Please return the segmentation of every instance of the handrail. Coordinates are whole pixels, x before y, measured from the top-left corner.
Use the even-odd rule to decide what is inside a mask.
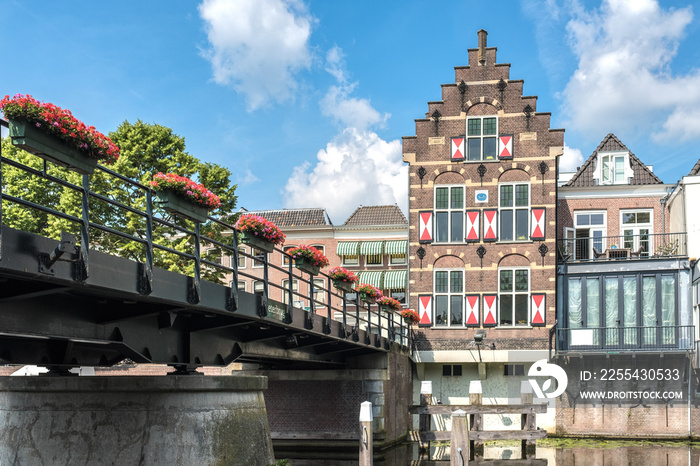
[[[642,259],[663,259],[681,257],[687,257],[687,232],[673,232],[671,233],[644,233],[627,235],[607,236],[596,236],[561,238],[557,240],[557,259],[560,263],[565,262],[576,262]]]
[[[164,217],[157,203],[153,198],[153,189],[99,164],[95,170],[102,173],[115,183],[124,183],[130,187],[132,205],[128,205],[102,192],[96,192],[88,175],[82,175],[82,184],[72,183],[67,176],[55,171],[51,162],[45,162],[42,170],[30,167],[4,156],[0,149],[0,182],[5,166],[23,171],[29,177],[37,177],[46,182],[47,188],[58,190],[68,189],[82,197],[80,208],[82,217],[60,210],[61,205],[42,205],[25,198],[22,193],[9,194],[0,190],[0,224],[7,224],[3,213],[2,202],[42,212],[48,216],[63,219],[81,231],[81,244],[88,246],[81,249],[81,258],[85,272],[83,279],[87,279],[89,251],[101,249],[100,238],[95,239],[91,232],[114,236],[126,241],[140,244],[144,251],[125,254],[129,259],[144,263],[144,275],[152,277],[155,250],[174,255],[182,261],[194,262],[194,294],[198,297],[200,277],[207,271],[232,275],[232,283],[221,283],[230,289],[229,293],[236,294],[239,276],[263,281],[263,304],[268,302],[270,288],[289,292],[287,319],[291,319],[291,310],[295,296],[310,302],[309,314],[313,315],[324,309],[328,319],[336,320],[336,314],[341,317],[348,337],[355,336],[360,327],[410,348],[410,329],[399,317],[398,322],[392,312],[388,318],[383,318],[378,305],[361,304],[357,295],[354,302],[348,301],[343,293],[333,290],[330,277],[322,272],[315,278],[292,267],[290,256],[283,249],[273,248],[290,260],[286,269],[269,262],[267,253],[261,258],[238,249],[238,233],[234,226],[218,218],[208,217],[208,225],[215,225],[231,233],[230,245],[203,233],[197,223],[192,230],[188,224],[177,223]],[[96,206],[101,206],[117,215],[134,216],[139,218],[138,222],[144,222],[144,228],[136,234],[121,230],[119,221],[108,218],[104,219],[96,215]],[[155,228],[165,228],[166,238],[179,239],[189,238],[190,250],[179,250],[168,244],[160,244],[153,241]],[[238,255],[263,263],[263,278],[238,269]],[[233,259],[229,266],[211,260],[205,253],[212,249],[217,249]],[[271,270],[281,271],[284,277],[290,281],[286,291],[281,283],[271,283],[268,276]],[[311,292],[292,289],[292,280],[308,282]],[[5,120],[0,119],[0,126],[9,126]],[[40,227],[38,233],[46,235],[46,231]],[[151,289],[147,286],[143,293],[151,293]],[[260,314],[264,317],[267,309],[261,309]],[[335,305],[338,300],[342,303],[342,308]],[[354,316],[349,315],[354,305]],[[326,299],[318,299],[318,293]],[[145,206],[145,211],[138,207]]]

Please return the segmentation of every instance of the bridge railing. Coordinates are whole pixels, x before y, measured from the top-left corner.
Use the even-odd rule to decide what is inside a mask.
[[[89,277],[89,254],[91,250],[117,255],[136,261],[140,266],[139,292],[147,296],[153,289],[153,268],[158,267],[184,273],[192,278],[189,293],[189,302],[195,306],[200,300],[200,280],[207,280],[221,283],[229,288],[230,309],[235,311],[238,300],[238,277],[247,277],[262,283],[261,287],[252,291],[261,296],[258,314],[262,317],[267,316],[271,290],[278,290],[286,310],[285,321],[291,323],[296,296],[309,303],[308,315],[318,314],[343,323],[349,337],[356,336],[359,328],[410,348],[410,330],[397,313],[383,313],[378,306],[360,303],[358,296],[352,301],[333,288],[331,278],[325,272],[313,277],[293,267],[291,258],[282,250],[275,249],[289,259],[284,267],[271,263],[265,252],[259,257],[239,250],[237,230],[226,220],[232,217],[216,218],[210,217],[202,224],[169,215],[154,198],[154,192],[150,187],[98,164],[93,175],[81,175],[21,151],[14,154],[4,154],[0,148],[0,224],[59,240],[65,232],[75,236],[80,247],[77,261],[78,279],[85,280]],[[262,277],[238,268],[239,254],[262,264]],[[285,278],[280,283],[269,280],[272,269],[281,272]],[[295,280],[308,283],[307,292],[292,287]],[[221,259],[222,255],[232,257],[228,266]],[[7,122],[0,118],[0,128],[7,128]]]

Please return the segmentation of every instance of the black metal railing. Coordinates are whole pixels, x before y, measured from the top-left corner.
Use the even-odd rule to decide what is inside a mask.
[[[30,232],[59,240],[64,231],[75,235],[80,245],[78,262],[82,280],[89,278],[89,251],[97,250],[138,261],[141,272],[139,292],[148,296],[153,290],[153,267],[169,265],[192,277],[188,300],[195,306],[200,300],[200,283],[202,279],[218,282],[228,288],[228,310],[235,311],[238,305],[238,277],[246,277],[262,282],[261,289],[252,291],[259,295],[258,316],[267,317],[271,289],[281,290],[280,297],[287,293],[285,322],[291,323],[294,297],[300,297],[308,303],[307,322],[313,326],[313,315],[323,313],[325,318],[342,322],[347,330],[345,338],[353,338],[359,329],[397,343],[406,348],[410,347],[410,331],[397,312],[383,312],[379,306],[361,303],[357,295],[352,302],[340,291],[333,290],[331,278],[325,272],[314,277],[293,267],[291,258],[281,249],[274,250],[287,257],[289,263],[283,268],[269,262],[267,252],[257,256],[239,251],[237,232],[233,225],[212,217],[204,224],[173,218],[161,208],[151,188],[98,164],[93,176],[77,174],[31,156],[31,165],[3,156],[0,148],[0,224],[21,230],[21,219],[32,218]],[[262,264],[262,277],[238,269],[239,253]],[[282,272],[284,279],[279,283],[271,281],[269,277],[272,269]],[[308,284],[306,293],[292,287],[294,280]],[[31,186],[39,186],[44,196],[39,196]],[[114,195],[114,186],[121,187],[121,195]],[[0,127],[7,128],[7,122],[0,118]],[[225,264],[221,257],[231,257],[230,264]],[[22,182],[12,186],[10,179]],[[372,344],[379,346],[379,337]],[[0,228],[0,245],[2,241],[2,232]]]
[[[558,261],[563,262],[608,261],[623,260],[660,259],[687,256],[687,237],[686,232],[680,233],[665,233],[655,234],[641,233],[616,236],[594,236],[558,239],[557,243]]]
[[[556,353],[575,352],[638,352],[695,351],[694,330],[693,325],[676,325],[674,326],[641,326],[578,328],[557,328],[556,333]]]

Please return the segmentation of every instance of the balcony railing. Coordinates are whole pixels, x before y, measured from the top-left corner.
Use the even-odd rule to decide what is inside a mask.
[[[575,352],[653,352],[694,351],[694,328],[691,324],[682,326],[637,326],[594,328],[556,328],[556,353]]]
[[[687,233],[677,233],[649,234],[645,233],[614,236],[599,236],[575,237],[559,239],[557,247],[559,262],[612,261],[621,260],[660,259],[687,256]]]

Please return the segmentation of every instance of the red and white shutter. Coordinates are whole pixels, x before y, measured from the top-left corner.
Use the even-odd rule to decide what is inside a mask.
[[[428,326],[432,325],[432,305],[433,295],[418,295],[419,304],[418,309],[420,319],[418,325],[421,326]]]
[[[546,301],[546,294],[543,293],[531,294],[531,313],[532,317],[531,324],[533,326],[544,326],[546,321],[545,319]]]
[[[419,243],[429,243],[433,241],[433,211],[419,211]]]
[[[500,159],[513,159],[513,134],[504,134],[499,136],[498,141],[498,151]]]
[[[466,295],[466,311],[467,317],[465,325],[469,327],[479,327],[479,303],[480,295]]]
[[[484,209],[484,231],[483,238],[485,242],[496,241],[498,236],[497,233],[497,229],[498,209]]]
[[[546,225],[545,221],[546,217],[545,212],[545,208],[537,208],[533,207],[531,210],[531,234],[530,236],[532,240],[545,240],[545,229]]]
[[[480,210],[466,210],[466,242],[475,242],[479,241],[479,226]]]
[[[483,294],[484,312],[484,326],[496,326],[497,324],[496,318],[497,300],[497,294]]]
[[[465,161],[465,142],[466,138],[463,136],[455,137],[451,138],[451,161]]]

